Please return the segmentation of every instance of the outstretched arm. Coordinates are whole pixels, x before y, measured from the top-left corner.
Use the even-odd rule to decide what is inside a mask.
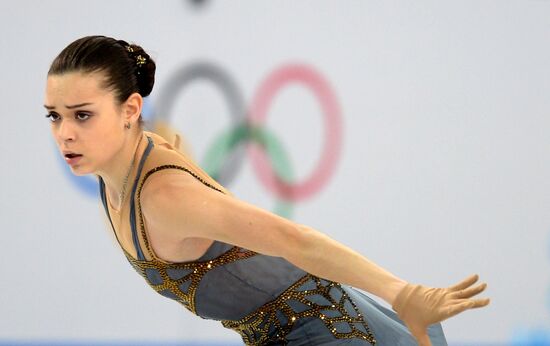
[[[445,289],[433,289],[415,285],[411,285],[349,248],[310,227],[300,225],[230,196],[218,192],[204,185],[188,174],[180,174],[152,175],[143,187],[141,204],[143,215],[147,220],[150,236],[171,239],[177,242],[189,238],[203,238],[221,241],[248,249],[263,254],[282,257],[304,270],[314,275],[362,289],[380,297],[393,306],[422,345],[430,345],[422,338],[427,338],[425,331],[428,325],[445,319],[467,309],[487,305],[489,300],[473,300],[469,298],[484,290],[485,284],[468,289],[477,279],[466,281],[456,286]]]
[[[141,199],[142,212],[153,236],[168,237],[177,242],[189,238],[203,238],[221,241],[267,255],[282,257],[304,270],[317,276],[356,287],[374,294],[392,304],[398,292],[405,286],[405,282],[358,253],[313,228],[298,224],[230,196],[218,192],[204,185],[186,173],[162,174],[157,173],[149,178],[143,187]]]

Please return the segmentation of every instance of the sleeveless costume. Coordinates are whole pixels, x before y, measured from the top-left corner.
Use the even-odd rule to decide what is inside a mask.
[[[156,257],[148,242],[140,202],[141,190],[146,179],[152,174],[167,170],[178,170],[193,176],[204,184],[222,193],[229,193],[182,153],[172,146],[168,148],[156,144],[166,144],[166,140],[155,133],[144,131],[149,143],[140,160],[130,199],[129,224],[137,257],[136,259],[121,247],[128,261],[153,289],[162,295],[177,301],[201,318],[219,320],[224,327],[232,329],[239,333],[246,345],[376,345],[383,346],[418,345],[395,313],[354,288],[317,277],[302,270],[282,258],[264,255],[215,240],[203,256],[194,262],[170,263]],[[433,346],[443,346],[447,345],[440,323],[429,327],[429,333]],[[114,231],[114,227],[109,210],[103,180],[98,175],[101,199]]]

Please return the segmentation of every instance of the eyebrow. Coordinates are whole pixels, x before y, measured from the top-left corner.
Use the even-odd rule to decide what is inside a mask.
[[[66,105],[65,108],[70,109],[72,109],[80,107],[92,105],[94,103],[88,102],[84,102],[86,103],[82,103],[73,105]],[[44,105],[45,108],[49,110],[51,110],[55,109],[55,106]]]

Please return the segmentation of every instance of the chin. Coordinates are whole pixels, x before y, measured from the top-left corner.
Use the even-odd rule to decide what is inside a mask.
[[[87,169],[79,165],[75,165],[77,166],[71,166],[71,172],[76,176],[83,176],[95,173],[95,171],[93,170]]]

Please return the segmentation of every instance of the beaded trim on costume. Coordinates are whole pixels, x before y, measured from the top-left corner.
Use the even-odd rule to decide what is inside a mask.
[[[367,323],[353,301],[338,283],[322,279],[310,274],[308,274],[292,285],[274,300],[264,305],[252,313],[238,321],[222,321],[223,326],[234,330],[239,333],[246,345],[261,345],[275,343],[287,343],[286,337],[299,319],[311,317],[322,320],[331,333],[338,339],[361,338],[375,346],[376,341],[374,336],[371,332]]]
[[[223,326],[234,330],[241,335],[245,345],[262,345],[273,342],[287,344],[286,338],[298,321],[305,318],[319,318],[337,339],[361,338],[375,346],[376,341],[367,323],[352,300],[340,284],[319,278],[311,274],[307,274],[289,287],[274,300],[264,305],[238,321],[225,320],[221,321]],[[255,252],[237,247],[233,247],[213,260],[198,262],[174,263],[164,263],[153,257],[151,261],[136,260],[125,251],[126,256],[136,271],[145,278],[149,285],[160,294],[179,302],[196,315],[195,294],[201,280],[213,268],[255,256]],[[207,182],[195,173],[184,167],[176,165],[163,165],[148,171],[141,182],[137,193],[138,199],[137,208],[143,240],[146,248],[151,254],[153,253],[147,239],[141,207],[139,203],[143,184],[150,175],[162,169],[179,169],[187,172],[207,186],[223,193],[219,188]]]
[[[172,263],[164,263],[153,257],[151,261],[144,261],[136,260],[125,251],[126,256],[136,271],[145,278],[148,284],[156,291],[162,295],[175,300],[182,304],[193,313],[197,315],[195,303],[195,295],[198,285],[206,273],[212,269],[233,262],[255,256],[255,252],[237,247],[232,247],[231,249],[212,260],[200,262]],[[193,172],[184,167],[176,165],[163,165],[148,171],[140,183],[137,195],[138,200],[137,207],[142,236],[145,246],[149,253],[153,253],[146,236],[143,216],[141,210],[140,198],[143,185],[147,178],[152,174],[163,169],[178,169],[183,170],[190,174],[207,186],[223,193],[221,190],[205,181]]]
[[[126,256],[133,267],[147,282],[155,291],[164,296],[178,301],[193,313],[197,315],[195,303],[195,294],[199,284],[208,271],[220,266],[256,255],[256,253],[251,251],[242,249],[238,247],[234,247],[213,260],[200,262],[178,263],[173,263],[167,264],[154,259],[150,261],[141,261],[135,259],[125,252]]]

